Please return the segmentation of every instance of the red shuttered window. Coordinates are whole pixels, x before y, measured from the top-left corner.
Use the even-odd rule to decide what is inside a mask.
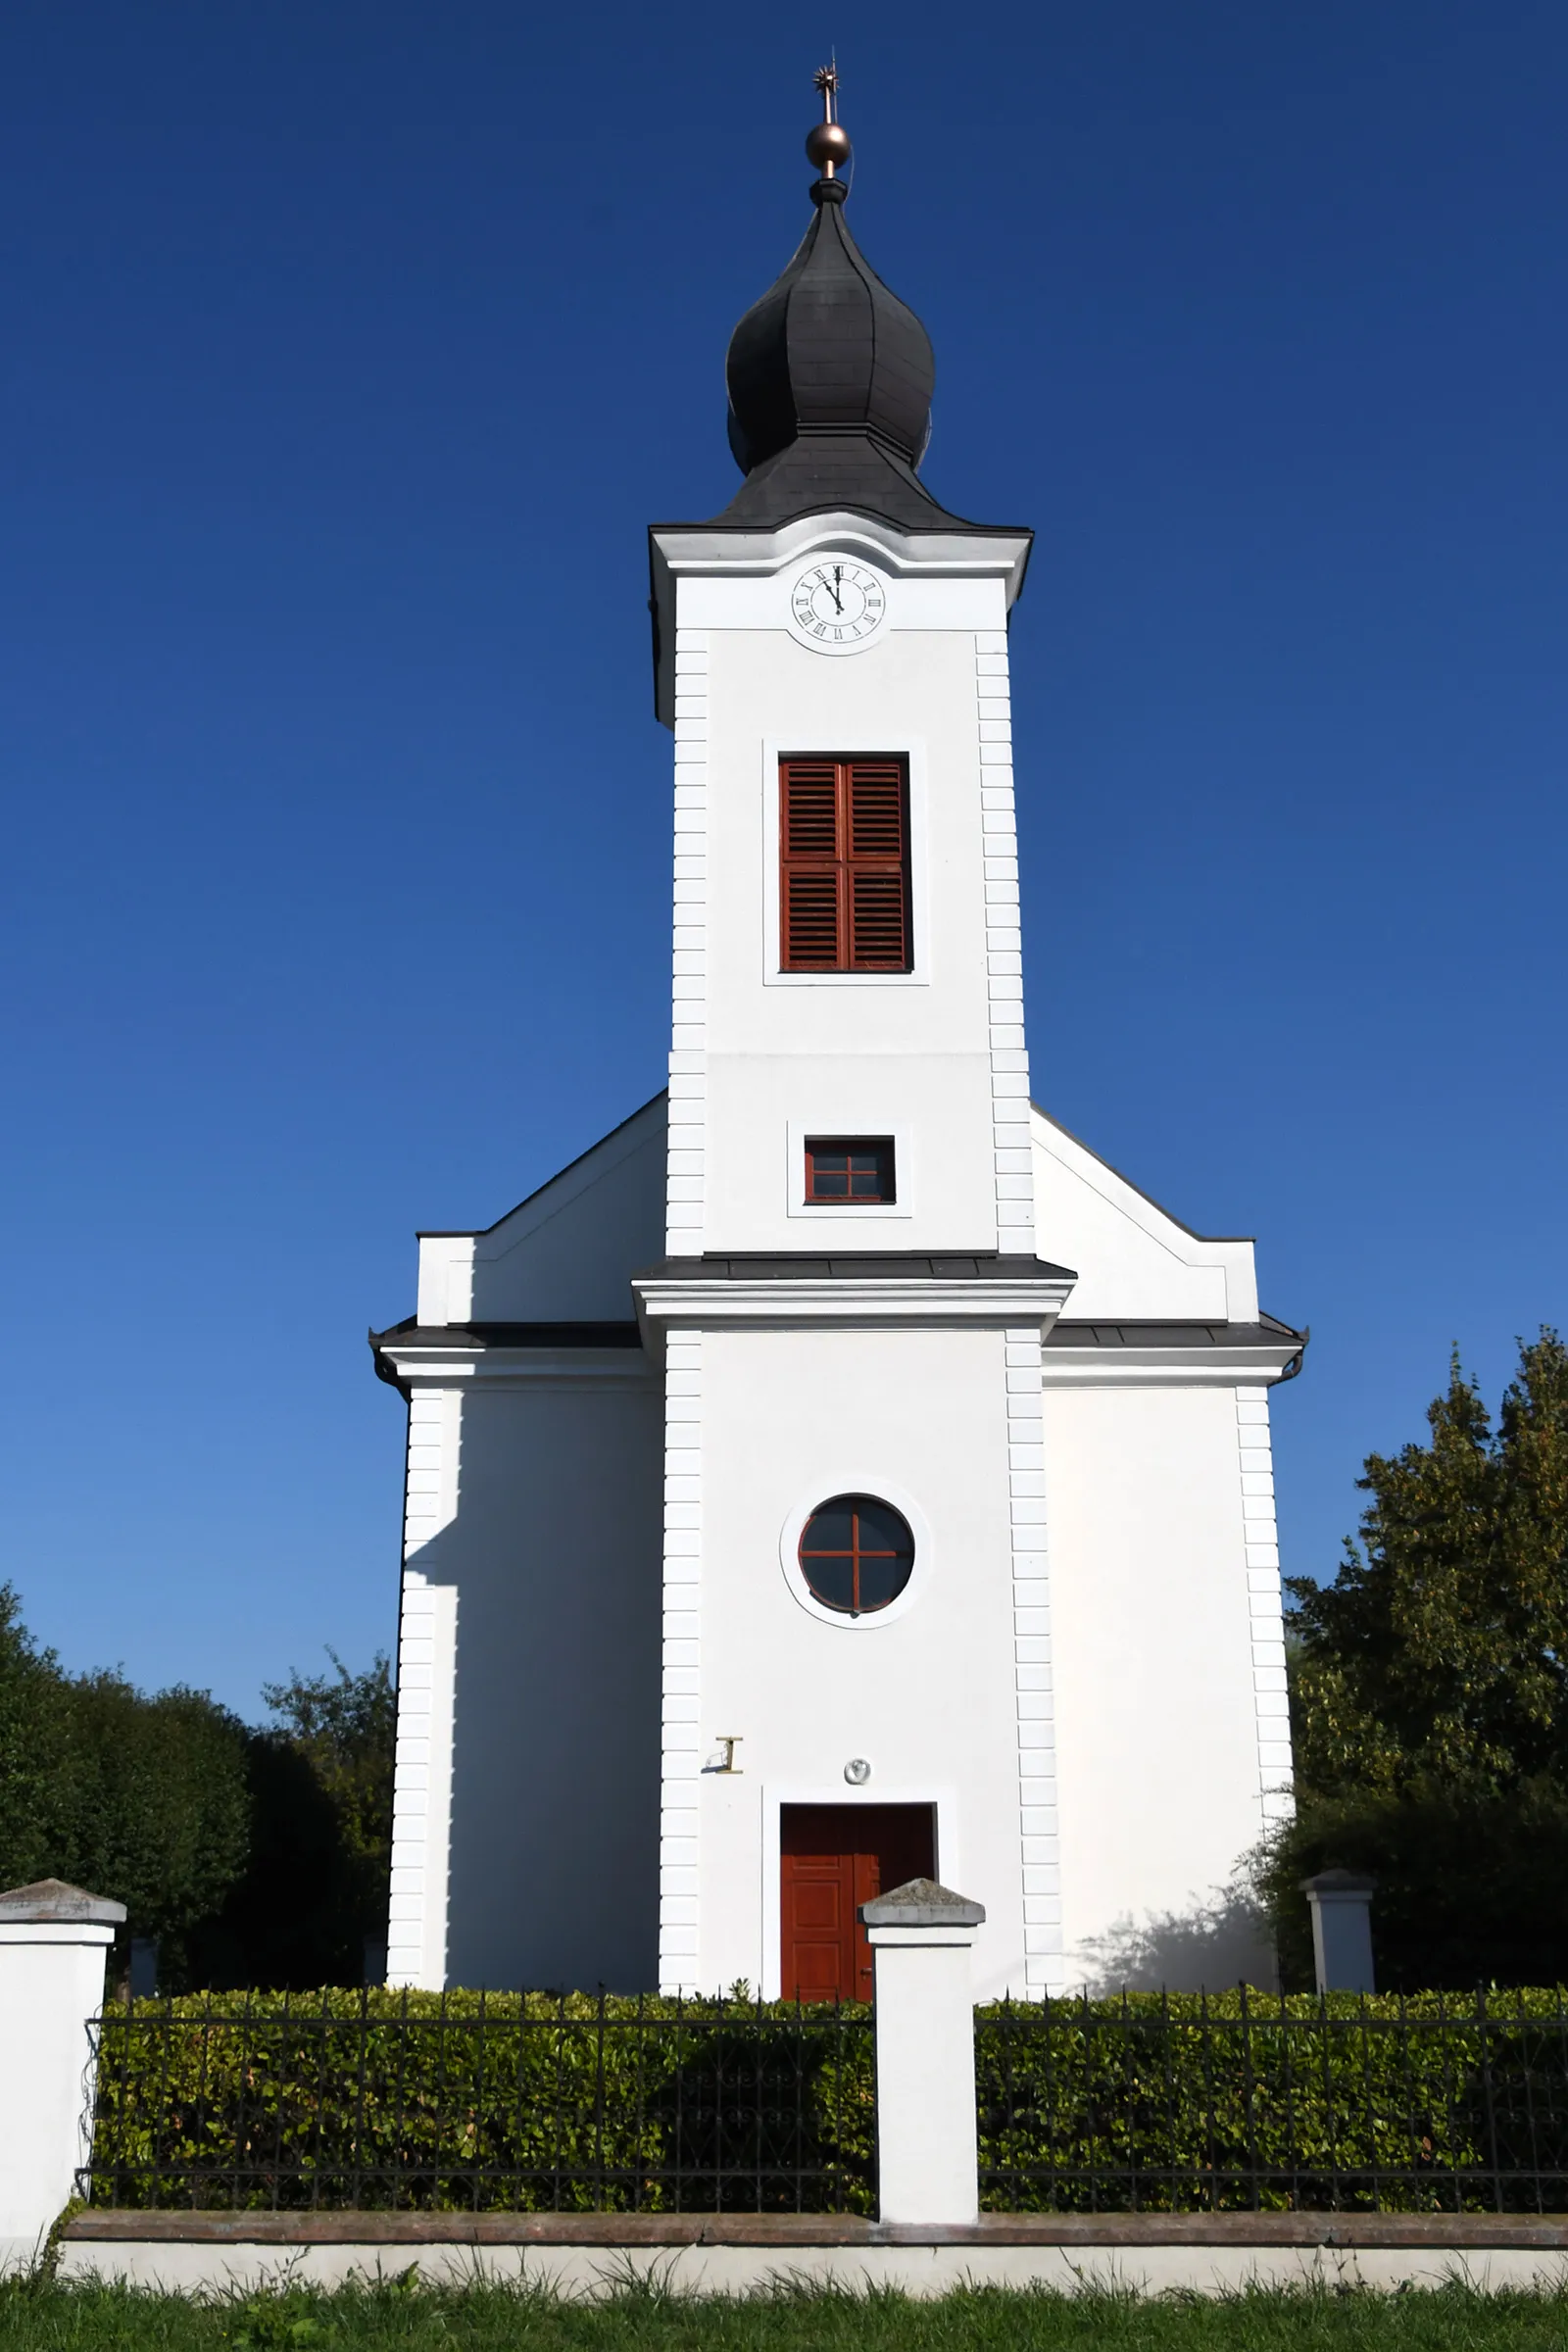
[[[781,967],[787,971],[906,971],[912,967],[909,911],[907,769],[905,760],[889,758],[842,760],[801,758],[780,761]]]

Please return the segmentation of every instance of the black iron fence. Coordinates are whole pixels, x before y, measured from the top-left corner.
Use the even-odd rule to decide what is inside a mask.
[[[93,2154],[83,2188],[95,2205],[226,2208],[874,2213],[877,2147],[872,2012],[758,2001],[367,1991],[141,2000],[103,2012]],[[1015,2211],[1331,2210],[1552,2212],[1568,2211],[1568,2013],[1558,1990],[1473,1996],[1270,1998],[1257,1993],[1004,2003],[975,2013],[981,2206]]]
[[[976,2040],[982,2206],[993,2211],[1323,2210],[1560,2212],[1568,2208],[1568,2019],[1559,1989],[1461,1996],[1275,1998],[1244,1990],[1220,1997],[1129,1995],[1117,2001],[1059,2000],[981,2009]]]
[[[875,2195],[875,2112],[870,2011],[736,2000],[684,2001],[570,1995],[363,1991],[294,1996],[218,1995],[133,2001],[101,2014],[94,2145],[84,2191],[95,2205],[137,2207],[600,2211],[870,2212]]]

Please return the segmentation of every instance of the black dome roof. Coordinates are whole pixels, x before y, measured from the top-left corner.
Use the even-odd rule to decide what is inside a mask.
[[[811,189],[816,216],[787,269],[734,329],[727,360],[730,445],[747,479],[716,522],[734,528],[769,527],[804,514],[838,508],[877,514],[902,527],[950,530],[958,523],[915,478],[928,436],[935,365],[930,340],[916,315],[885,286],[860,254],[844,220],[845,183],[824,175]]]
[[[776,282],[743,318],[731,338],[726,365],[731,414],[731,447],[747,474],[806,433],[849,431],[867,434],[912,466],[918,466],[929,433],[935,357],[918,317],[887,288],[861,256],[844,220],[845,183],[823,177],[812,190],[816,215],[796,254]]]

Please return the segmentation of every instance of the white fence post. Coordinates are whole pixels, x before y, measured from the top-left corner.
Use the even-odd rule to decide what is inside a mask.
[[[985,1908],[928,1880],[916,1879],[859,1907],[873,1952],[874,1978],[879,2219],[896,2223],[973,2223],[978,2217],[976,2102],[971,1951]]]
[[[1375,1989],[1369,1908],[1377,1881],[1349,1870],[1332,1869],[1300,1882],[1311,1907],[1315,1977],[1317,1991],[1346,1990],[1372,1993]]]
[[[97,2059],[87,2023],[103,2006],[107,1951],[125,1907],[52,1879],[0,1894],[0,2268],[32,2261],[75,2186],[76,2175],[89,2158]]]

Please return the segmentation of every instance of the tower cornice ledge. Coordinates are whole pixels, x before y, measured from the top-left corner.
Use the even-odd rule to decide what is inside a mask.
[[[1310,1336],[1267,1315],[1252,1323],[1057,1321],[1047,1337],[1042,1374],[1046,1387],[1270,1386],[1298,1374]]]
[[[906,530],[881,517],[852,508],[826,508],[768,528],[713,522],[652,524],[649,536],[657,587],[661,563],[671,571],[710,574],[767,574],[801,554],[841,543],[845,551],[879,556],[897,575],[998,576],[1007,579],[1009,607],[1020,593],[1034,535],[1028,527],[963,524]]]
[[[866,1329],[1037,1326],[1045,1335],[1054,1326],[1078,1277],[1072,1272],[1032,1256],[1004,1254],[888,1254],[782,1257],[709,1254],[664,1260],[633,1277],[632,1288],[650,1353],[660,1352],[668,1326],[777,1329],[834,1326]]]
[[[1008,613],[1021,592],[1034,535],[1027,527],[953,524],[943,527],[902,529],[885,518],[847,507],[827,507],[768,527],[711,522],[650,525],[650,606],[653,612],[657,713],[662,724],[673,722],[677,579],[766,579],[808,555],[828,552],[876,563],[897,579],[1001,580]]]
[[[620,1322],[484,1322],[448,1326],[420,1326],[412,1320],[385,1332],[368,1334],[378,1377],[408,1394],[416,1383],[445,1388],[469,1383],[515,1388],[643,1390],[656,1379],[635,1321]]]

